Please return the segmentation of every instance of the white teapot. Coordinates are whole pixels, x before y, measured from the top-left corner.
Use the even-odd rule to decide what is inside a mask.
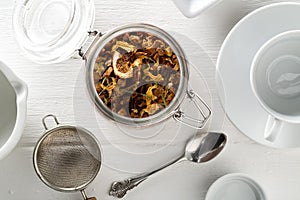
[[[205,10],[214,5],[218,2],[222,1],[220,0],[173,0],[174,3],[185,16],[191,18],[195,17],[201,13]]]

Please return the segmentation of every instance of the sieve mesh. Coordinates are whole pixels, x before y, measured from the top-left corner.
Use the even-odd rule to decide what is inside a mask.
[[[82,190],[96,177],[101,165],[101,155],[99,147],[94,138],[84,130],[73,127],[59,127],[54,129],[43,138],[41,140],[36,150],[34,163],[35,162],[36,169],[42,180],[51,187],[58,190]]]

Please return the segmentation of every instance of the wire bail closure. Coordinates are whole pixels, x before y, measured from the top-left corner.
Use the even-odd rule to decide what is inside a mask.
[[[89,52],[91,48],[103,34],[97,30],[92,30],[94,31],[89,31],[88,34],[89,38],[90,38],[94,37],[90,45],[88,45],[86,49],[82,46],[83,47],[79,47],[81,48],[77,50],[80,57],[84,60],[88,59],[87,58],[87,56],[86,56]]]
[[[181,123],[194,129],[202,129],[206,124],[210,117],[212,113],[211,109],[205,101],[196,93],[192,90],[188,90],[190,91],[187,91],[187,96],[195,105],[202,117],[201,119],[196,119],[192,117],[185,115],[184,111],[183,111],[179,109],[174,113],[173,118],[177,121]],[[196,124],[198,125],[193,125]],[[204,109],[203,107],[204,105]]]

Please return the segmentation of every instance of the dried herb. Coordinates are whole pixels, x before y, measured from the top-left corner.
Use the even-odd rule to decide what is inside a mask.
[[[169,105],[174,98],[178,88],[180,80],[180,69],[178,59],[176,55],[165,41],[154,35],[146,32],[127,32],[116,37],[107,43],[100,52],[96,60],[94,71],[94,81],[96,89],[100,99],[114,112],[120,115],[133,118],[144,118],[155,114],[161,111]]]

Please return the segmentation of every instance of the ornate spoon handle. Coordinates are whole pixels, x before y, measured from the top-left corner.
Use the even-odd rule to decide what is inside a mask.
[[[186,159],[184,156],[184,155],[179,158],[149,173],[146,173],[134,178],[130,178],[123,181],[115,182],[113,183],[109,192],[109,195],[112,196],[120,198],[124,197],[128,191],[136,187],[150,176],[176,163],[186,160]]]
[[[147,177],[143,177],[139,178],[130,178],[123,181],[115,182],[113,183],[109,192],[109,195],[112,196],[116,197],[121,198],[125,196],[127,192],[128,191],[139,185],[139,184],[145,180],[146,180]]]

